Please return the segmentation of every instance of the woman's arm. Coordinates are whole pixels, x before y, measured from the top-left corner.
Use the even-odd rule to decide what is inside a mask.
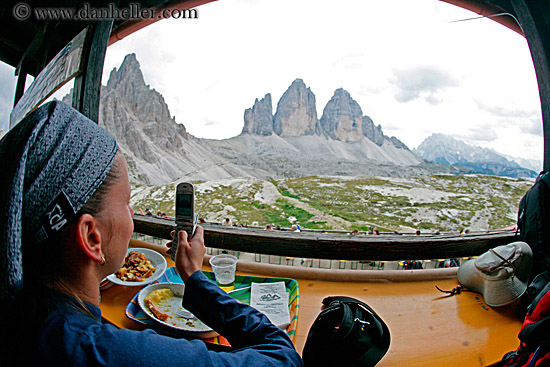
[[[230,352],[218,352],[209,350],[204,342],[198,339],[191,341],[160,335],[151,330],[139,331],[118,329],[111,325],[99,325],[95,323],[80,331],[72,327],[65,329],[68,333],[61,339],[70,341],[71,345],[65,345],[67,357],[78,365],[87,361],[88,365],[115,365],[121,367],[134,367],[138,365],[173,367],[187,366],[192,367],[206,366],[211,367],[229,366],[234,367],[268,367],[303,366],[303,362],[286,333],[271,323],[266,316],[253,308],[234,300],[206,277],[201,271],[197,271],[187,279],[182,305],[211,327],[228,339],[232,346]]]
[[[191,311],[200,319],[225,337],[233,347],[239,348],[251,345],[276,342],[293,349],[293,344],[284,331],[272,324],[264,314],[249,306],[237,301],[227,294],[205,276],[201,271],[197,271],[187,280],[183,300],[183,307]]]

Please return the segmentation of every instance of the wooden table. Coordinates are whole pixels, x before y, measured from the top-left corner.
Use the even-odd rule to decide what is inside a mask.
[[[517,336],[522,322],[516,318],[511,310],[506,308],[492,308],[486,305],[482,296],[471,292],[466,292],[447,298],[435,288],[436,284],[442,289],[449,290],[459,284],[454,278],[433,280],[389,282],[380,280],[374,281],[353,282],[316,280],[294,277],[299,282],[300,302],[298,327],[294,342],[298,352],[302,351],[309,329],[321,309],[321,301],[325,296],[342,295],[351,296],[362,300],[368,304],[379,314],[389,327],[391,335],[391,345],[389,351],[377,366],[483,366],[499,361],[506,352],[516,349],[519,343]],[[104,319],[121,328],[140,330],[142,326],[125,317],[124,310],[139,288],[115,285],[102,292],[101,307]],[[238,272],[240,275],[260,275],[247,272]],[[168,257],[169,266],[174,265]],[[203,270],[211,270],[208,266]]]

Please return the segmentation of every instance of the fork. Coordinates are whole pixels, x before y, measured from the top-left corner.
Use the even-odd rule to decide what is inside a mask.
[[[185,319],[191,319],[195,318],[194,314],[191,313],[191,312],[184,309],[182,309],[175,312],[176,316],[181,317]]]

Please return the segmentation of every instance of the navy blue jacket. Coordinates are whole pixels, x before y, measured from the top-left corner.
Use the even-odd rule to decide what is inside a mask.
[[[55,308],[48,315],[38,333],[33,333],[35,340],[29,339],[29,352],[34,353],[34,364],[49,366],[114,366],[118,367],[157,366],[167,367],[186,366],[244,366],[248,367],[261,366],[303,366],[302,361],[286,333],[275,326],[260,312],[233,299],[206,278],[202,272],[198,271],[187,280],[183,302],[183,306],[228,339],[234,349],[229,352],[217,352],[208,350],[203,341],[179,339],[156,334],[153,330],[137,331],[122,329],[101,322],[101,309],[86,303],[90,315],[74,305],[75,300],[67,296],[56,296]]]

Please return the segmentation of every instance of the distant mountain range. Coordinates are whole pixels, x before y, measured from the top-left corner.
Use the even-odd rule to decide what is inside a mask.
[[[415,153],[395,137],[389,137],[384,134],[380,125],[375,125],[371,118],[363,114],[360,105],[343,89],[338,89],[324,108],[321,118],[317,117],[314,95],[301,79],[295,79],[279,101],[273,114],[271,95],[267,94],[244,111],[244,122],[241,134],[233,138],[222,140],[199,139],[191,135],[171,115],[162,95],[146,84],[135,54],[128,54],[118,69],[112,69],[107,85],[102,87],[99,124],[115,137],[127,159],[132,182],[159,185],[182,180],[215,180],[237,177],[253,177],[264,179],[320,175],[365,176],[389,176],[400,177],[438,173],[467,173],[480,172],[492,174],[532,174],[499,158],[494,164],[510,169],[497,169],[492,164],[480,162],[481,166],[468,165],[475,160],[453,160],[436,154],[450,149],[436,149],[443,141],[430,140],[422,144]]]
[[[492,175],[514,177],[536,177],[538,173],[530,169],[524,168],[514,161],[507,158],[491,149],[470,145],[464,142],[443,134],[432,134],[421,143],[417,148],[413,150],[416,154],[426,160],[441,164],[462,166],[470,168],[472,172]]]

